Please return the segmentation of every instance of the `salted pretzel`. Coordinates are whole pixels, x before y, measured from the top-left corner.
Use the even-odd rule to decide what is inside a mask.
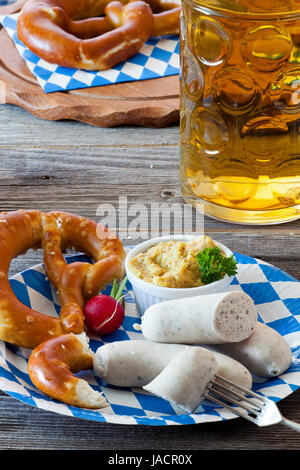
[[[28,369],[29,375],[34,385],[44,393],[53,398],[61,401],[67,404],[87,408],[102,408],[108,405],[104,396],[100,393],[92,389],[85,380],[78,378],[73,374],[82,370],[93,368],[93,354],[88,345],[88,341],[85,334],[75,335],[71,333],[53,338],[42,343],[33,350],[28,361]]]
[[[106,17],[96,18],[105,13],[105,8],[110,0],[28,0],[21,12],[18,19],[17,30],[19,39],[32,51],[46,61],[67,67],[91,70],[102,70],[110,68],[136,54],[140,49],[146,40],[150,37],[153,25],[153,14],[149,5],[142,1],[136,1],[124,6],[120,20],[120,24],[115,30]]]
[[[151,7],[154,13],[153,16],[153,27],[151,32],[151,36],[160,36],[179,33],[181,8],[181,0],[146,0]],[[106,16],[112,25],[116,28],[120,27],[122,23],[122,17],[123,5],[121,1],[112,1],[106,6],[105,11]],[[130,3],[134,2],[136,0],[130,0]]]
[[[84,319],[82,311],[84,300],[97,294],[104,286],[115,278],[120,280],[124,274],[124,261],[125,255],[121,241],[104,227],[91,220],[73,214],[62,212],[56,212],[44,213],[36,210],[28,211],[23,210],[0,214],[0,339],[21,346],[32,349],[42,342],[52,337],[61,335],[68,332],[81,333],[84,327]],[[60,318],[54,318],[36,311],[26,306],[17,299],[10,286],[8,275],[11,260],[15,257],[31,248],[36,248],[44,247],[44,264],[49,279],[57,289],[61,304]],[[60,249],[67,248],[73,248],[88,255],[95,260],[95,264],[78,262],[67,265]]]

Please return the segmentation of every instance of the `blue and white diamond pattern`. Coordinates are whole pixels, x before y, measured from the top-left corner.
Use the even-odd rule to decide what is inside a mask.
[[[90,371],[84,371],[79,374],[95,389],[101,389],[111,406],[101,410],[89,410],[73,407],[50,399],[34,387],[27,372],[27,362],[30,354],[29,350],[13,346],[0,341],[0,388],[12,397],[35,407],[69,416],[73,416],[89,420],[113,423],[153,425],[183,425],[231,419],[235,417],[233,413],[205,400],[194,414],[184,414],[170,403],[137,388],[120,388],[108,385]],[[231,286],[231,290],[242,290],[248,293],[254,300],[260,320],[274,328],[285,337],[293,352],[293,362],[289,370],[279,377],[270,380],[254,378],[253,389],[269,397],[275,401],[279,401],[300,387],[300,283],[290,275],[271,265],[257,259],[235,253],[238,264],[238,273]],[[55,316],[59,314],[59,303],[56,291],[48,282],[42,265],[38,265],[15,276],[10,281],[14,292],[23,303],[42,312]],[[143,339],[141,333],[135,330],[133,324],[139,322],[131,286],[128,281],[124,294],[126,303],[126,316],[122,326],[114,333],[102,339],[96,336],[90,336],[90,346],[95,351],[101,345],[107,342],[139,339]],[[82,261],[89,261],[84,255],[67,256],[67,262]],[[110,288],[103,292],[108,293]]]
[[[29,50],[19,39],[17,35],[17,23],[18,13],[0,17],[0,21],[15,44],[18,51],[44,91],[46,93],[107,85],[117,83],[151,79],[179,74],[179,40],[177,35],[149,39],[138,53],[126,61],[109,70],[101,71],[87,71],[63,67],[49,63],[40,58]]]

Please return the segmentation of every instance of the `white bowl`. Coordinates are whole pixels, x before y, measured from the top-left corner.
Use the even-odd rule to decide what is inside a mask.
[[[138,311],[141,316],[143,315],[147,308],[156,303],[177,298],[184,298],[193,296],[204,295],[223,292],[227,292],[234,276],[225,275],[223,279],[216,281],[212,283],[197,287],[185,288],[174,288],[158,286],[147,282],[141,279],[133,273],[130,269],[129,263],[136,255],[145,251],[152,246],[162,241],[169,240],[189,240],[195,237],[191,235],[175,235],[173,236],[163,236],[148,240],[139,244],[129,251],[125,260],[125,267],[128,280],[131,282],[135,298]],[[222,244],[214,240],[212,241],[229,257],[233,255],[232,251]]]

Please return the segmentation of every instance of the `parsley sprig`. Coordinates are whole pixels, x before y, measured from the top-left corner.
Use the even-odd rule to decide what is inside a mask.
[[[231,257],[223,256],[221,251],[217,246],[210,248],[209,247],[205,248],[196,255],[196,258],[198,262],[201,273],[201,280],[203,284],[208,284],[214,282],[223,278],[226,274],[231,276],[237,273],[237,266],[236,261],[233,254]]]

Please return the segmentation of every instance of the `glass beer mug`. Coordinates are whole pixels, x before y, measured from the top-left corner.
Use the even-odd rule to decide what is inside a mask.
[[[181,103],[180,119],[181,147],[180,174],[182,191],[185,201],[201,209],[206,215],[231,222],[245,224],[265,224],[285,222],[300,217],[300,0],[184,0],[181,22]]]

